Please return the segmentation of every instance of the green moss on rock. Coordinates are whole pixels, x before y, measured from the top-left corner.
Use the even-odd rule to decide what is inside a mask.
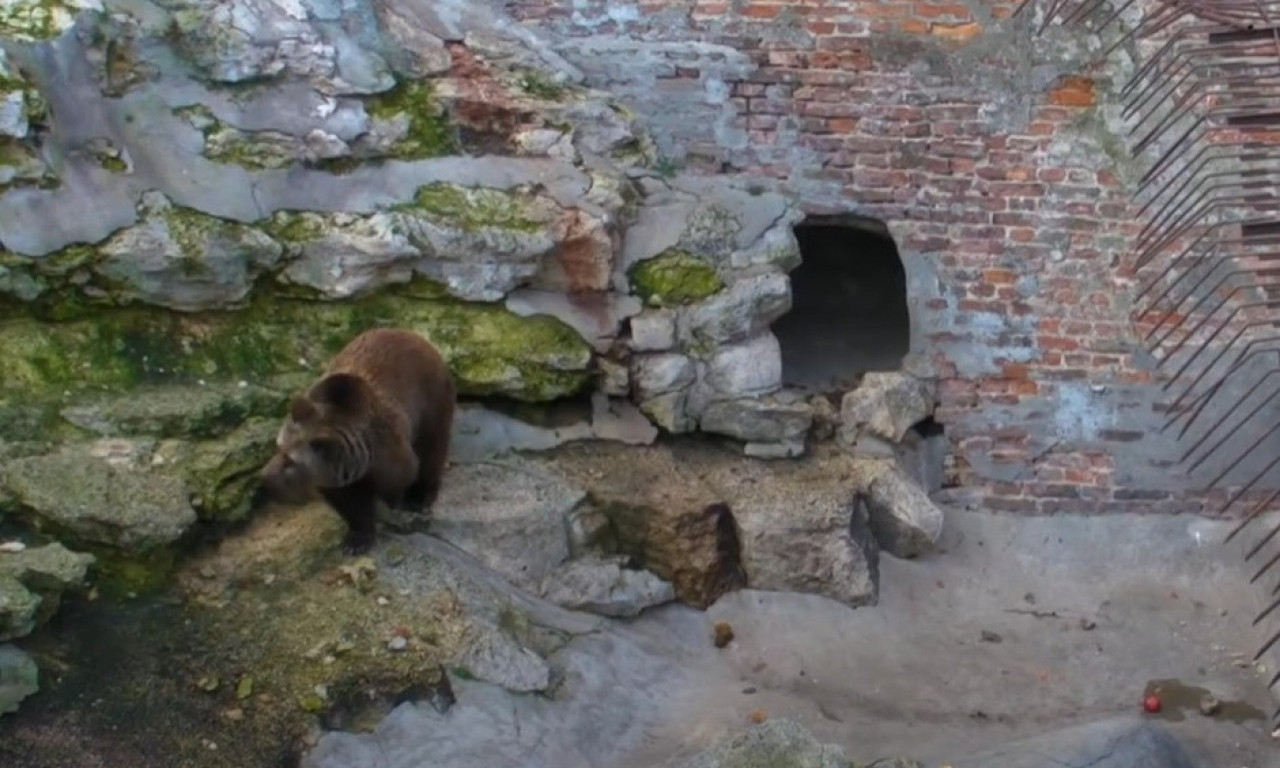
[[[418,188],[412,201],[396,208],[408,212],[423,212],[442,219],[464,230],[471,231],[484,227],[489,227],[526,232],[536,232],[544,226],[527,212],[525,200],[530,196],[521,194],[521,190],[506,190],[484,187],[461,187],[445,183],[432,183]]]
[[[628,271],[629,280],[633,291],[647,303],[658,305],[674,305],[691,303],[717,293],[725,286],[714,268],[703,260],[685,251],[671,249],[653,258],[634,264]]]
[[[12,188],[29,187],[52,189],[59,185],[59,179],[49,168],[34,145],[29,140],[21,140],[10,137],[0,137],[0,193]]]
[[[439,287],[417,284],[346,302],[321,302],[260,294],[244,309],[228,312],[178,313],[156,308],[133,307],[101,309],[88,319],[53,324],[22,316],[0,321],[0,353],[7,361],[6,375],[0,379],[0,409],[7,405],[28,407],[51,401],[70,405],[95,392],[125,392],[141,386],[245,381],[258,385],[280,374],[318,371],[326,360],[359,332],[373,327],[398,326],[412,328],[431,338],[450,362],[463,394],[486,395],[500,394],[527,401],[546,401],[578,393],[591,380],[591,348],[570,326],[550,316],[519,317],[498,306],[437,299]]]
[[[458,154],[459,149],[454,129],[449,121],[446,110],[435,101],[432,84],[428,81],[405,80],[400,82],[392,89],[369,99],[366,104],[367,111],[372,118],[381,121],[391,121],[402,115],[408,120],[408,126],[404,136],[394,144],[389,153],[394,158],[406,160],[420,159]]]
[[[166,439],[204,440],[222,437],[254,417],[279,415],[288,397],[288,390],[274,386],[259,386],[243,381],[181,386],[144,386],[124,394],[84,399],[62,410],[61,417],[78,428],[102,436],[145,436]]]
[[[28,42],[46,41],[59,36],[74,23],[76,17],[82,10],[102,8],[96,0],[11,0],[0,6],[0,36]]]
[[[327,229],[327,217],[323,214],[312,212],[278,211],[259,224],[259,228],[275,239],[287,244],[303,243],[323,237]]]
[[[554,79],[546,73],[531,69],[518,70],[516,77],[516,86],[526,94],[535,98],[547,101],[557,101],[563,98],[569,91],[569,87],[565,84]]]
[[[191,492],[192,505],[202,521],[234,522],[244,519],[250,512],[250,499],[255,489],[258,472],[271,456],[275,446],[275,439],[284,410],[282,405],[278,412],[268,417],[251,419],[233,431],[218,439],[192,443],[178,442],[161,445],[156,454],[169,467],[180,475]]]

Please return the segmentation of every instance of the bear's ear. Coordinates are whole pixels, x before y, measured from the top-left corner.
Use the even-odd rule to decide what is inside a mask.
[[[297,422],[304,422],[316,415],[316,406],[306,396],[298,395],[291,400],[289,408],[289,416],[292,421]]]
[[[333,407],[339,411],[351,411],[358,410],[363,401],[363,381],[356,376],[344,373],[336,373],[325,377],[315,385],[311,393],[314,398]]]

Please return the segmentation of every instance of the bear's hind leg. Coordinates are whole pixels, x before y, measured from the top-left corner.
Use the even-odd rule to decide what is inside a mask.
[[[321,490],[322,496],[343,518],[347,525],[348,531],[343,544],[343,553],[349,555],[359,555],[369,552],[376,540],[376,513],[377,495],[371,482],[363,480],[351,485],[339,488]]]

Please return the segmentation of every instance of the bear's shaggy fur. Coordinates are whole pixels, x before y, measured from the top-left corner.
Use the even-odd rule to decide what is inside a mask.
[[[288,415],[278,435],[276,453],[261,471],[261,493],[283,503],[303,503],[316,491],[345,519],[349,530],[343,549],[347,554],[365,553],[376,540],[376,505],[379,498],[390,507],[422,512],[436,500],[447,460],[456,396],[454,380],[436,348],[415,332],[396,329],[375,329],[359,334],[333,358],[321,379],[291,401]]]

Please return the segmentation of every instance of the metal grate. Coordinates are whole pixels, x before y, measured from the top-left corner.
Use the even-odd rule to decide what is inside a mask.
[[[1142,281],[1135,300],[1135,314],[1147,347],[1165,375],[1163,387],[1170,400],[1163,430],[1193,441],[1180,459],[1191,473],[1214,457],[1226,467],[1208,485],[1224,494],[1220,514],[1244,514],[1226,540],[1232,541],[1280,499],[1280,489],[1264,494],[1266,479],[1280,468],[1280,454],[1238,485],[1226,487],[1227,475],[1280,431],[1280,419],[1254,439],[1239,439],[1242,426],[1269,407],[1280,406],[1280,0],[1054,0],[1024,0],[1017,15],[1040,9],[1039,34],[1052,24],[1081,25],[1113,41],[1104,57],[1121,48],[1148,52],[1120,93],[1122,115],[1130,124],[1131,153],[1150,157],[1152,164],[1138,184],[1140,230],[1134,243],[1134,264]],[[1280,520],[1245,553],[1246,562],[1258,560],[1252,582],[1271,584],[1268,603],[1253,623],[1280,616]],[[1267,637],[1253,659],[1255,663],[1280,642],[1280,629]],[[1278,671],[1267,687],[1280,682]]]

